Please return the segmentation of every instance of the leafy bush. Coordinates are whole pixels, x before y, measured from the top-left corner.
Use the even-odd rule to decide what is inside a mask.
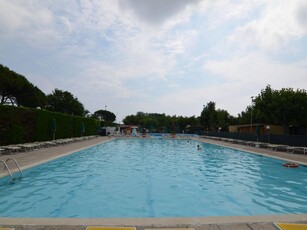
[[[97,131],[99,127],[99,120],[70,115],[42,110],[22,107],[4,106],[0,104],[0,145],[14,144],[28,142],[52,140],[53,138],[53,121],[55,120],[56,126],[55,139],[77,137],[82,135],[85,136],[97,134]]]

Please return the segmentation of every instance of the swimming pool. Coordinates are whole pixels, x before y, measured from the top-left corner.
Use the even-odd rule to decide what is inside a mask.
[[[96,146],[33,168],[25,171],[24,177],[21,181],[11,184],[7,183],[8,178],[2,178],[0,182],[0,217],[65,217],[80,218],[117,217],[174,217],[258,215],[277,214],[292,214],[307,213],[307,167],[292,169],[282,167],[282,161],[195,141],[172,139],[168,140],[158,139],[120,139]],[[202,150],[195,149],[198,144],[202,146]]]

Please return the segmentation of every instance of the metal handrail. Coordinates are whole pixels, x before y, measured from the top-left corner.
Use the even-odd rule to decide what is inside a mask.
[[[3,171],[6,169],[8,172],[11,179],[13,179],[12,173],[10,171],[8,166],[6,162],[2,160],[0,160],[0,163],[1,161],[4,165],[4,170]]]
[[[17,159],[12,158],[8,158],[5,162],[7,166],[7,163],[10,161],[16,162],[15,163],[18,169],[21,176],[22,178],[23,176],[23,175],[18,163],[16,160]]]

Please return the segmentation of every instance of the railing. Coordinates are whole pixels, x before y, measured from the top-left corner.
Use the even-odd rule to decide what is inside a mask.
[[[11,158],[9,158],[5,161],[1,160],[0,162],[3,163],[4,167],[4,168],[3,172],[4,171],[6,170],[8,173],[10,177],[11,181],[18,179],[21,179],[23,176],[22,172],[18,163],[16,160],[17,159]],[[18,177],[16,177],[14,178],[12,173],[8,165],[8,161],[9,163],[10,161],[14,162],[19,172],[20,176]]]
[[[5,169],[8,173],[11,179],[13,178],[12,175],[12,173],[11,173],[7,164],[5,161],[1,160],[0,162],[3,163],[4,167],[3,171],[5,171]]]

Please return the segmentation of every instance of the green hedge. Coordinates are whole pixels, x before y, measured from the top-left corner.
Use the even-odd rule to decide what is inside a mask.
[[[29,142],[52,140],[53,139],[54,121],[55,121],[56,130],[55,135],[56,139],[85,136],[98,134],[96,133],[100,125],[99,121],[94,119],[75,116],[43,110],[21,107],[6,106],[0,105],[0,145],[4,145]]]

